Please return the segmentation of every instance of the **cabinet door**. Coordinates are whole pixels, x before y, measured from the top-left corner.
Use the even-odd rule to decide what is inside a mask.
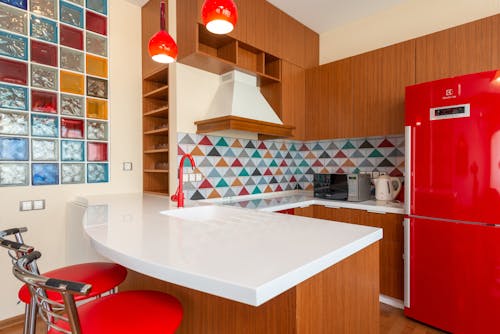
[[[500,68],[499,43],[498,27],[500,23],[500,15],[496,15],[491,17],[425,36],[417,39],[416,44],[417,83],[490,70]]]
[[[415,41],[411,40],[381,49],[366,53],[352,58],[353,78],[353,102],[354,124],[354,137],[360,137],[395,134],[402,134],[404,130],[404,110],[405,87],[415,82]]]
[[[362,210],[339,208],[330,208],[323,206],[314,206],[313,217],[315,218],[375,227],[383,228],[383,238],[380,243],[380,293],[401,300],[404,298],[404,280],[403,247],[404,238],[403,221],[403,216],[396,214],[386,214],[372,213]]]
[[[382,294],[401,300],[404,298],[404,272],[403,253],[404,239],[403,216],[396,214],[386,214],[372,213],[365,211],[357,210],[359,213],[359,220],[361,224],[381,228],[383,229],[383,238],[380,244],[380,290]]]
[[[305,70],[302,68],[286,61],[282,61],[282,78],[281,85],[282,89],[281,94],[281,119],[285,125],[286,124],[295,126],[294,135],[293,139],[304,140],[305,138],[306,127],[305,122]]]
[[[309,207],[299,208],[295,208],[294,211],[294,215],[298,216],[314,218],[314,206],[307,206]]]

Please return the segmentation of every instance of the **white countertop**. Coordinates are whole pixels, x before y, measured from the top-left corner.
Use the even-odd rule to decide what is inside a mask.
[[[88,206],[83,222],[84,228],[96,250],[106,257],[131,269],[172,283],[254,306],[258,306],[314,275],[357,252],[382,238],[382,230],[375,228],[253,210],[227,206],[200,205],[196,208],[179,209],[165,197],[138,194],[87,197],[83,200]],[[198,205],[189,201],[186,205]],[[183,218],[177,216],[188,215]]]
[[[302,191],[292,191],[261,195],[253,195],[242,197],[236,197],[225,199],[208,200],[204,203],[213,203],[258,210],[263,211],[269,211],[273,212],[292,208],[305,207],[312,205],[320,205],[335,208],[342,208],[357,209],[377,213],[387,213],[404,214],[404,204],[396,201],[383,201],[371,200],[360,202],[343,201],[322,199],[313,197],[312,192]]]

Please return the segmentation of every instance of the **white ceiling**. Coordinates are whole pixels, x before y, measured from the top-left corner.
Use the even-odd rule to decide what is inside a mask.
[[[408,0],[266,0],[296,19],[311,29],[320,34],[346,23],[357,20],[388,8],[397,4],[404,2]]]
[[[296,19],[308,27],[320,34],[346,23],[360,19],[408,0],[266,0]],[[142,7],[148,0],[126,0],[129,2]]]

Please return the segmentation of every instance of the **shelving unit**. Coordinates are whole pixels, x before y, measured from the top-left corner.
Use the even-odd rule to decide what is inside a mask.
[[[169,164],[168,157],[169,148],[168,133],[169,129],[168,82],[168,67],[164,66],[143,77],[143,188],[144,192],[158,194],[168,195],[169,190],[168,168]]]
[[[248,73],[256,75],[259,79],[261,85],[272,83],[279,83],[281,79],[281,59],[243,42],[226,35],[217,35],[209,32],[203,25],[198,23],[196,31],[195,52],[182,60],[183,63],[217,74],[223,74],[234,69],[238,69]]]

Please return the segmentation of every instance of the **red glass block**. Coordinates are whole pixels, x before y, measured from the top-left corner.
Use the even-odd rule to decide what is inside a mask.
[[[49,44],[33,40],[31,40],[31,61],[38,63],[47,65],[57,67],[58,50],[56,46]]]
[[[61,137],[66,138],[84,139],[84,122],[83,120],[75,119],[61,118]]]
[[[66,46],[76,49],[83,50],[84,40],[83,31],[81,30],[64,25],[60,24],[60,44]]]
[[[108,159],[108,144],[106,143],[88,142],[87,147],[87,153],[88,161],[107,161]]]
[[[25,85],[27,84],[27,73],[28,69],[27,67],[27,63],[20,62],[6,59],[0,58],[0,81],[16,84]]]
[[[86,11],[86,29],[100,34],[103,35],[107,35],[107,21],[106,17],[97,14],[89,11]]]
[[[42,112],[46,113],[57,114],[57,93],[50,93],[50,92],[31,90],[31,110],[35,112]]]

